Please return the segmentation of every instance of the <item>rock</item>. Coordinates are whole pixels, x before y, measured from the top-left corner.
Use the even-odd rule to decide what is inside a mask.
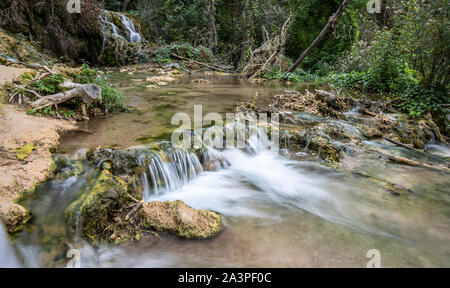
[[[117,244],[132,240],[139,240],[143,230],[153,229],[170,232],[187,239],[208,238],[219,232],[222,228],[220,215],[206,210],[197,210],[188,206],[180,200],[160,202],[156,201],[145,203],[136,199],[141,197],[131,193],[130,186],[120,177],[113,175],[107,168],[111,169],[111,163],[103,162],[103,169],[98,177],[89,181],[87,190],[82,193],[65,211],[66,218],[72,227],[82,223],[81,233],[85,238],[89,239],[96,245],[103,242],[113,242]]]
[[[23,229],[23,227],[28,221],[31,218],[30,213],[27,209],[20,205],[12,202],[0,202],[0,218],[5,225],[9,233],[14,233]]]
[[[374,139],[383,137],[383,133],[377,129],[373,128],[366,127],[362,128],[361,127],[360,131],[363,136],[369,139]]]
[[[74,202],[66,209],[65,214],[69,224],[75,227],[79,221],[78,214],[82,217],[83,226],[81,230],[83,235],[87,238],[92,240],[96,244],[104,240],[109,238],[111,234],[116,234],[115,242],[118,243],[128,240],[134,239],[135,231],[134,225],[129,222],[122,222],[119,211],[123,209],[130,204],[127,184],[120,178],[111,174],[108,170],[103,170],[100,174],[98,178],[93,180],[88,186],[92,185],[91,188],[79,195],[78,199]]]
[[[165,86],[169,83],[162,81],[160,82],[155,83],[159,86]]]
[[[146,85],[147,90],[148,89],[152,89],[157,88],[159,87],[156,85],[149,84],[151,85]]]
[[[221,216],[214,212],[200,209],[193,209],[180,200],[174,201],[165,201],[163,202],[155,201],[143,204],[144,226],[146,228],[150,228],[162,231],[168,231],[175,234],[180,237],[190,239],[210,238],[222,230]]]
[[[98,117],[103,115],[103,113],[101,109],[97,107],[95,107],[91,109],[90,110],[89,112],[92,117]]]
[[[170,75],[159,75],[161,76],[157,76],[147,77],[146,80],[148,82],[152,82],[156,83],[161,82],[170,82],[176,80],[175,78]]]

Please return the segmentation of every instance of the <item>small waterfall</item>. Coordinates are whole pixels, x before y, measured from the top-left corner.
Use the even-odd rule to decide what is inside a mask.
[[[157,154],[147,161],[145,161],[141,158],[138,158],[138,163],[145,170],[141,176],[141,180],[144,187],[143,196],[145,201],[149,201],[152,197],[157,196],[165,192],[177,190],[204,170],[202,163],[196,153],[185,150],[176,150],[168,152]]]
[[[108,18],[105,14],[105,16],[99,16],[100,21],[110,27],[111,27],[111,32],[113,36],[113,37],[118,38],[126,39],[120,35],[118,31],[118,27],[115,24],[108,20]],[[105,39],[106,35],[105,31],[104,30],[103,33]]]
[[[111,16],[113,12],[107,11],[105,10],[104,14],[99,16],[99,20],[102,25],[102,31],[104,38],[105,43],[107,36],[107,32],[111,32],[112,37],[116,39],[120,39],[126,41],[130,43],[140,43],[143,39],[141,35],[137,32],[133,23],[126,15],[120,14],[120,20],[123,27],[127,31],[122,31],[117,25],[112,22],[115,22],[111,20]],[[118,17],[115,13],[113,17]]]
[[[21,266],[18,261],[15,255],[14,251],[9,243],[6,232],[1,222],[0,223],[0,268],[16,268]]]
[[[127,40],[131,43],[140,43],[142,38],[140,34],[136,32],[135,27],[131,20],[127,17],[124,15],[122,15],[122,24],[126,27],[129,32],[129,40]]]

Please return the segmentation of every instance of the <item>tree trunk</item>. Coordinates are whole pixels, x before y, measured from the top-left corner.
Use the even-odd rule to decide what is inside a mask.
[[[217,46],[218,42],[217,35],[217,31],[215,23],[215,0],[210,0],[209,3],[209,10],[210,26],[210,30],[209,41],[210,49],[214,51]]]
[[[73,98],[79,97],[89,106],[94,100],[99,98],[101,94],[101,88],[94,84],[81,84],[75,83],[68,81],[66,81],[60,85],[63,88],[72,90],[61,92],[51,95],[41,97],[30,104],[36,110],[55,105],[65,102]]]
[[[322,30],[321,32],[311,44],[302,54],[298,59],[289,69],[286,73],[292,73],[305,58],[320,41],[325,35],[329,29],[334,23],[342,13],[345,8],[348,4],[350,0],[344,0],[343,2],[335,13],[330,17],[328,22]]]
[[[130,0],[124,0],[122,6],[122,12],[126,12],[126,11],[128,7],[128,5]]]
[[[248,58],[248,53],[251,49],[253,42],[253,31],[254,27],[253,22],[254,22],[253,15],[253,0],[246,0],[245,3],[243,15],[244,19],[243,39],[242,46],[241,56],[239,60],[238,67],[238,71],[242,70],[246,65]]]

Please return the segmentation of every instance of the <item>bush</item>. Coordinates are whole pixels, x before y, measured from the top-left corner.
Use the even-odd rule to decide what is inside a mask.
[[[112,87],[108,80],[109,73],[106,73],[100,76],[97,69],[91,68],[86,64],[83,64],[81,68],[81,72],[75,76],[74,81],[79,83],[86,84],[92,83],[98,85],[101,89],[101,100],[95,100],[91,105],[98,107],[105,111],[112,111],[116,109],[123,110],[123,111],[127,110],[125,103],[125,99],[122,93],[116,88]]]

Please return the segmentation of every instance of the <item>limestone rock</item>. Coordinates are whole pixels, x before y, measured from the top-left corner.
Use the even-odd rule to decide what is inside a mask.
[[[143,204],[144,227],[159,230],[172,232],[173,233],[180,237],[190,239],[208,238],[221,231],[221,216],[214,212],[200,209],[193,209],[180,200],[175,201],[165,201],[163,202],[155,201]]]

